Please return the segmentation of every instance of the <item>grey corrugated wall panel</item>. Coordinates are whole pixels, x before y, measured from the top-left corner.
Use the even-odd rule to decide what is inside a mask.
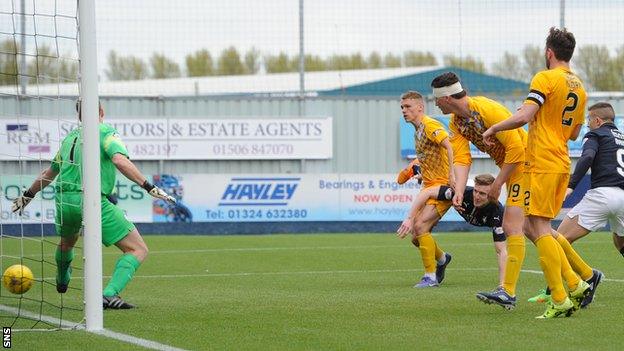
[[[407,164],[399,155],[399,123],[401,116],[398,98],[370,97],[307,98],[304,107],[306,116],[333,116],[333,134],[334,158],[327,160],[239,160],[215,161],[137,161],[137,165],[147,174],[160,172],[177,173],[217,173],[234,174],[257,173],[393,173]],[[211,118],[226,117],[265,118],[284,118],[297,116],[299,112],[299,101],[295,98],[188,97],[166,98],[140,97],[109,98],[103,97],[102,101],[109,119],[128,117],[155,117],[165,118],[202,117]],[[25,115],[74,115],[74,99],[70,97],[59,100],[43,98],[18,100],[14,97],[0,96],[0,117],[12,117],[19,111]],[[475,159],[471,173],[497,172],[493,162],[487,159]],[[12,161],[0,161],[0,174],[20,174],[20,163]],[[598,101],[610,101],[618,114],[624,114],[624,97],[591,99],[589,105]],[[48,162],[22,162],[21,173],[37,174]],[[497,99],[513,111],[522,104],[522,96]],[[429,114],[441,113],[429,99],[426,108]]]

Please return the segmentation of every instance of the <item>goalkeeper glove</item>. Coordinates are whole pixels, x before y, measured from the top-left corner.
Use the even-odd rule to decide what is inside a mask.
[[[12,206],[11,210],[13,213],[17,212],[21,216],[24,212],[24,208],[31,202],[35,195],[28,190],[27,190],[20,196],[14,200]]]
[[[164,200],[173,204],[177,203],[176,202],[176,199],[165,192],[165,191],[158,187],[145,180],[145,181],[142,185],[143,188],[153,197]]]
[[[409,166],[404,169],[400,171],[397,177],[397,184],[404,184],[413,177],[416,177],[418,181],[418,185],[422,183],[422,178],[420,166],[418,159],[414,159],[409,165]]]

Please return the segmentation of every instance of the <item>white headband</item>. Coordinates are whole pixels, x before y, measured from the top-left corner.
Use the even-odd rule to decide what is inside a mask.
[[[463,89],[460,83],[461,82],[457,82],[453,84],[448,86],[437,88],[433,88],[433,94],[435,98],[450,96],[459,93],[463,91]]]

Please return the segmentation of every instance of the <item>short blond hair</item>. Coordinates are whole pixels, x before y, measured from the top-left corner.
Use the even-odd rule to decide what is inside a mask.
[[[479,174],[481,175],[477,175],[474,179],[475,185],[484,186],[492,185],[495,180],[495,178],[490,174]]]
[[[413,91],[407,91],[401,95],[401,100],[408,99],[423,100],[423,96],[419,92]]]

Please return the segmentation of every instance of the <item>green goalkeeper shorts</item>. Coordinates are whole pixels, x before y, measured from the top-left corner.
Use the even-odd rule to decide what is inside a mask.
[[[55,225],[57,234],[63,237],[72,237],[79,233],[82,223],[83,218],[82,211],[82,193],[57,193],[55,197],[56,209],[56,214]],[[118,207],[112,204],[106,197],[102,195],[101,200],[102,230],[102,243],[107,247],[114,244],[125,237],[130,232],[136,228],[125,216],[124,212]]]

